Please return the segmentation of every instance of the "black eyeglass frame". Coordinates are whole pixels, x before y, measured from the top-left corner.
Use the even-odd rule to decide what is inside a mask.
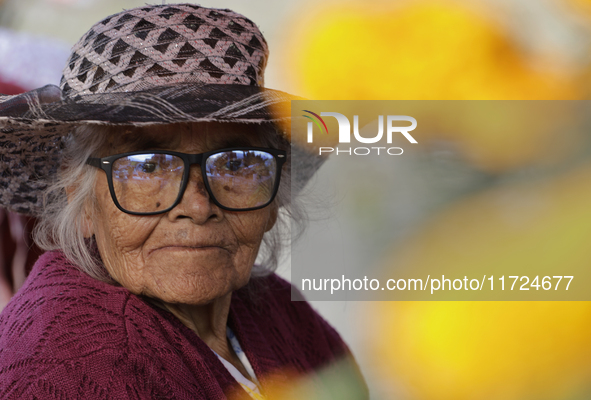
[[[276,149],[256,147],[234,147],[215,150],[197,154],[191,154],[165,150],[151,150],[137,151],[117,154],[101,158],[89,158],[85,163],[105,171],[111,196],[114,203],[118,209],[125,213],[133,215],[141,215],[145,216],[163,214],[170,211],[180,203],[187,187],[190,176],[190,166],[198,163],[201,167],[202,178],[209,196],[210,201],[223,210],[232,211],[248,211],[257,210],[266,207],[273,201],[277,194],[281,178],[282,167],[286,161],[286,151]],[[182,159],[184,164],[184,168],[182,180],[178,195],[173,205],[166,209],[152,212],[135,212],[124,209],[119,203],[116,197],[113,183],[112,166],[115,161],[121,158],[140,154],[164,154],[176,156]],[[261,151],[270,154],[274,157],[276,164],[276,179],[274,185],[272,194],[269,201],[262,205],[254,207],[237,209],[224,206],[217,201],[209,185],[206,173],[206,160],[212,155],[229,151]]]

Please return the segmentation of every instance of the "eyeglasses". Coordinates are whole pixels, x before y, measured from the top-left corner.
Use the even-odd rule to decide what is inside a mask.
[[[190,165],[200,164],[203,181],[211,201],[222,209],[233,211],[248,211],[263,208],[272,202],[278,191],[282,167],[286,160],[286,152],[281,150],[251,147],[241,147],[216,150],[198,154],[188,154],[171,151],[142,151],[118,154],[102,158],[89,158],[86,163],[106,172],[110,193],[115,205],[123,212],[135,215],[154,215],[168,212],[180,203],[190,178]]]

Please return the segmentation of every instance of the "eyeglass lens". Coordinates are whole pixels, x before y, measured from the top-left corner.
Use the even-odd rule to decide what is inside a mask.
[[[242,209],[260,206],[266,204],[272,196],[275,183],[276,167],[276,160],[271,154],[261,151],[251,150],[249,151],[231,151],[219,153],[210,156],[206,161],[206,174],[211,191],[216,200],[225,207],[236,209]]]
[[[180,192],[185,165],[182,158],[169,154],[148,153],[125,156],[118,159],[112,164],[112,176],[115,196],[122,208],[130,212],[149,213],[168,209],[173,205]],[[218,203],[225,207],[233,209],[245,209],[265,205],[272,198],[276,175],[276,161],[272,154],[257,150],[233,150],[212,154],[205,161],[206,178],[212,195]]]

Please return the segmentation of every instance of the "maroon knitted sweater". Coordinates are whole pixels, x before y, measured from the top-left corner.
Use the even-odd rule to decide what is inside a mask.
[[[225,399],[229,392],[232,398],[249,398],[206,344],[193,332],[168,312],[157,308],[125,289],[97,281],[68,263],[61,252],[48,252],[39,259],[25,284],[0,315],[0,399]],[[300,374],[308,374],[348,354],[347,348],[336,332],[305,302],[291,302],[291,285],[274,275],[264,278],[252,279],[250,284],[262,288],[255,297],[250,290],[241,289],[233,293],[228,324],[238,338],[264,390],[270,384],[269,375],[273,374],[273,385],[285,378],[287,370]]]

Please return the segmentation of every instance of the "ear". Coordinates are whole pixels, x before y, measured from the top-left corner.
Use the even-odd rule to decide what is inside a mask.
[[[89,204],[86,204],[83,210],[83,214],[81,217],[81,225],[82,233],[84,238],[91,238],[94,234],[94,229],[93,225],[92,220],[88,211]],[[73,200],[75,192],[75,188],[71,186],[66,188],[66,192],[68,203],[71,203]]]
[[[269,218],[267,224],[265,228],[265,232],[267,232],[271,230],[275,224],[277,220],[278,216],[278,207],[275,202],[269,206],[271,207],[270,212]]]

